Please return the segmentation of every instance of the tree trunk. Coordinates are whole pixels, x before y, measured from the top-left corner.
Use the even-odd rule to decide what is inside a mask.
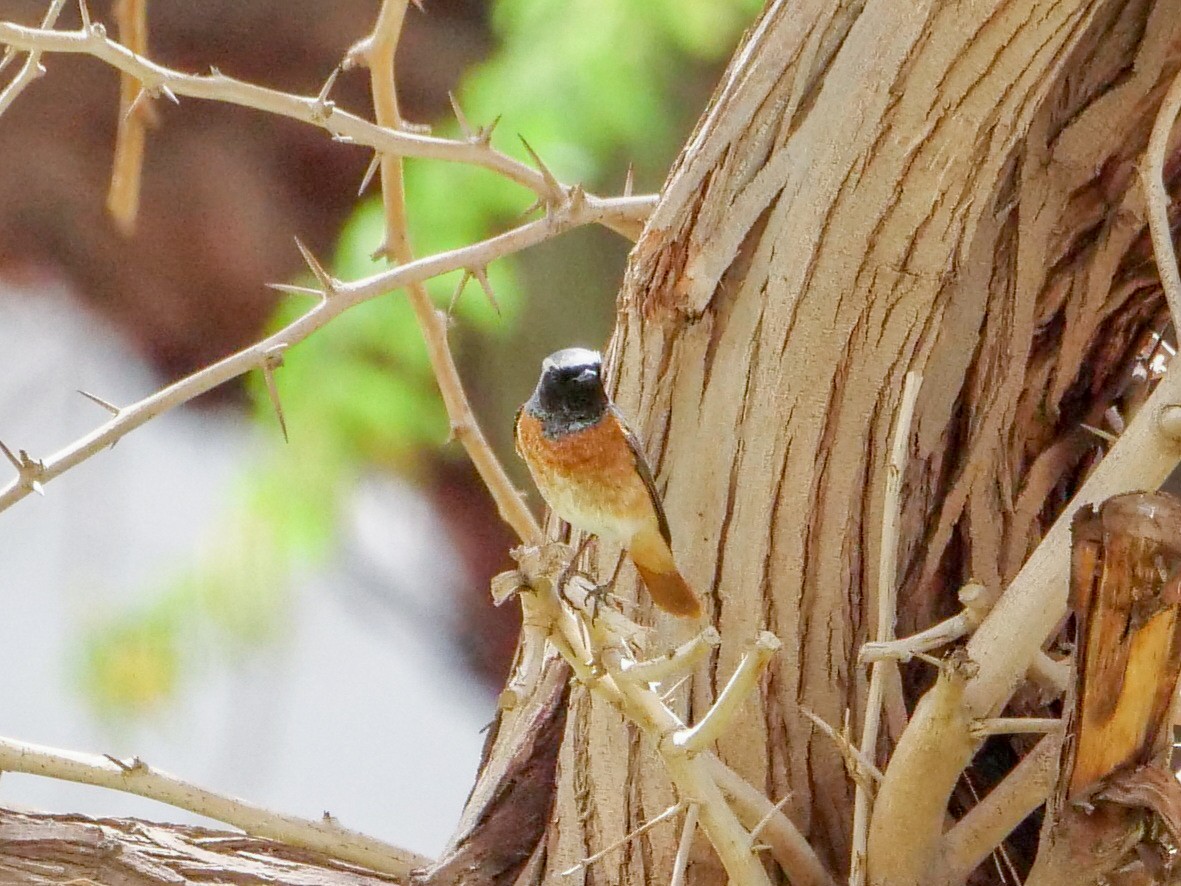
[[[857,651],[873,630],[889,441],[906,372],[922,373],[901,503],[899,633],[920,629],[957,610],[956,588],[975,577],[995,599],[1101,451],[1082,424],[1100,425],[1109,405],[1128,411],[1143,393],[1132,370],[1147,335],[1162,322],[1164,306],[1145,229],[1145,203],[1135,173],[1164,90],[1181,65],[1181,4],[1177,0],[869,3],[801,0],[771,3],[744,43],[668,180],[660,205],[631,256],[609,354],[617,400],[645,441],[665,499],[677,557],[723,636],[722,647],[678,694],[686,719],[705,709],[756,632],[769,629],[784,642],[759,696],[718,746],[725,761],[785,807],[836,872],[848,871],[853,788],[836,745],[804,716],[808,709],[838,728],[848,719],[859,732],[867,688]],[[558,782],[540,882],[666,883],[677,851],[678,829],[660,825],[574,877],[561,872],[665,810],[675,799],[651,748],[610,708],[575,686],[558,761]],[[720,883],[718,863],[701,840],[689,869],[691,883]],[[905,715],[895,691],[880,749],[886,751]],[[906,701],[912,703],[931,675],[918,666],[906,672]],[[616,552],[603,548],[597,560],[602,577],[616,569]],[[664,643],[677,639],[678,626],[658,617]],[[634,575],[625,564],[618,587],[635,589]],[[1175,192],[1179,163],[1166,176]]]

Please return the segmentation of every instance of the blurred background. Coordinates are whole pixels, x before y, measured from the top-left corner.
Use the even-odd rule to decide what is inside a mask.
[[[291,350],[277,376],[291,441],[285,444],[260,377],[224,387],[153,422],[0,515],[0,734],[21,740],[122,757],[135,755],[187,779],[292,813],[315,817],[328,810],[345,824],[423,853],[440,850],[466,797],[516,638],[516,607],[491,608],[487,579],[507,567],[512,540],[449,429],[412,314],[396,293],[357,307]],[[125,405],[250,343],[308,308],[309,302],[264,288],[267,282],[301,280],[297,236],[346,280],[372,272],[383,229],[376,188],[356,194],[371,155],[304,124],[201,101],[154,102],[137,230],[124,238],[104,212],[118,109],[118,75],[92,58],[45,55],[46,71],[0,119],[0,441],[39,457],[67,445],[108,418],[80,389]],[[474,126],[502,117],[493,144],[520,157],[523,134],[562,181],[617,194],[632,163],[638,192],[657,190],[759,2],[752,0],[426,0],[426,12],[410,9],[397,61],[403,114],[442,135],[458,135],[446,95],[453,90]],[[628,243],[605,231],[588,227],[490,267],[499,314],[473,284],[457,304],[451,341],[481,424],[520,486],[539,502],[511,446],[511,416],[532,389],[541,357],[560,347],[606,343]],[[377,14],[378,0],[148,0],[150,56],[187,72],[220,71],[288,91],[313,95]],[[466,244],[519,223],[533,196],[481,169],[410,160],[406,173],[411,239],[419,255]],[[144,800],[53,780],[3,774],[0,804],[182,821],[193,817]],[[369,117],[367,71],[340,77],[331,99]],[[36,25],[45,0],[0,0],[0,19]],[[440,306],[451,301],[458,274],[430,283]],[[90,2],[92,16],[114,29],[110,3]],[[79,12],[68,9],[57,26],[76,29]]]

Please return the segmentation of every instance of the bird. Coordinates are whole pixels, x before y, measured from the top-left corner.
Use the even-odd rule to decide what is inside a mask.
[[[517,451],[524,460],[544,500],[560,518],[576,528],[625,547],[656,606],[676,616],[700,618],[702,609],[698,598],[680,573],[673,556],[668,520],[640,444],[604,388],[601,355],[596,351],[576,347],[557,351],[544,359],[539,380],[529,400],[517,411],[514,430]]]

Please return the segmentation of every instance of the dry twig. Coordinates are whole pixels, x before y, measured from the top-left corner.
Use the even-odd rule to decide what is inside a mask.
[[[107,207],[120,230],[126,235],[130,235],[134,229],[139,203],[141,178],[150,96],[146,88],[131,74],[123,71],[120,76],[120,120],[118,128]],[[115,11],[120,36],[127,49],[139,57],[147,55],[147,35],[146,0],[116,0]]]
[[[405,877],[414,869],[429,863],[428,859],[342,827],[328,815],[321,821],[311,821],[270,811],[238,799],[220,795],[153,768],[137,758],[127,763],[114,758],[54,749],[0,738],[0,770],[39,775],[112,789],[152,799],[232,825],[251,835],[272,839],[319,852],[375,870]]]
[[[683,886],[691,848],[698,824],[698,807],[696,803],[689,803],[687,812],[670,879],[670,886]]]
[[[901,515],[901,486],[907,462],[911,423],[921,383],[921,376],[914,372],[907,372],[896,420],[883,504],[883,525],[879,545],[878,590],[876,640],[878,644],[887,644],[893,639],[896,616],[897,586],[898,532]],[[861,759],[873,761],[876,753],[886,681],[890,677],[897,686],[898,677],[896,661],[886,658],[873,662],[867,696],[865,717],[860,745]],[[863,886],[866,876],[865,859],[871,801],[868,781],[857,778],[856,784],[849,883],[853,886]]]
[[[125,408],[94,431],[41,460],[33,460],[36,469],[17,471],[20,475],[0,490],[0,512],[27,496],[34,484],[48,483],[150,420],[234,378],[261,367],[273,350],[296,344],[352,306],[416,282],[478,263],[485,263],[552,238],[559,233],[595,220],[602,207],[583,204],[557,210],[548,218],[529,223],[479,243],[424,258],[350,283],[330,280],[330,286],[315,292],[321,299],[308,312],[270,336]]]
[[[1169,306],[1175,329],[1181,334],[1181,275],[1173,245],[1168,215],[1169,197],[1164,184],[1165,157],[1170,135],[1181,110],[1181,72],[1174,79],[1163,100],[1154,124],[1140,170],[1147,203],[1149,229],[1153,245],[1159,277]]]
[[[407,285],[407,296],[427,346],[428,353],[455,436],[464,447],[497,505],[500,515],[526,544],[537,544],[542,538],[541,529],[486,440],[473,413],[448,344],[446,314],[436,309],[420,280]],[[403,129],[395,88],[394,59],[408,0],[383,0],[373,32],[350,50],[349,60],[363,60],[370,70],[375,117],[379,125],[391,130]],[[393,153],[382,153],[380,163],[382,192],[386,223],[384,253],[404,266],[414,259],[407,232],[401,156]],[[566,204],[565,192],[558,186],[558,202]],[[552,181],[546,179],[547,194],[555,192]]]
[[[859,655],[859,661],[864,664],[889,659],[907,663],[919,653],[928,652],[949,644],[970,634],[982,621],[988,609],[980,605],[985,599],[984,586],[970,581],[957,594],[964,608],[957,614],[916,634],[903,638],[870,642],[863,645]]]
[[[206,75],[183,74],[137,55],[108,36],[100,24],[85,24],[78,31],[57,31],[46,28],[32,28],[0,21],[0,43],[24,51],[86,54],[101,60],[138,80],[146,91],[218,101],[295,119],[326,130],[339,140],[372,148],[382,153],[463,163],[484,167],[522,185],[552,204],[562,204],[567,198],[566,187],[561,194],[553,192],[543,173],[492,148],[485,140],[453,140],[400,131],[375,124],[315,97],[298,96],[228,77],[216,71]],[[597,222],[634,241],[657,200],[652,194],[611,200],[609,210],[599,213]],[[594,206],[605,199],[586,193],[585,200]]]
[[[678,802],[670,807],[660,814],[641,825],[626,835],[591,855],[583,859],[575,865],[563,871],[562,876],[569,876],[592,865],[613,851],[626,845],[658,825],[670,819],[684,809],[685,803]]]
[[[27,59],[13,79],[0,94],[0,114],[3,114],[21,92],[33,81],[44,74],[45,70],[40,62],[42,51],[34,49],[29,51]],[[52,29],[67,0],[52,0],[47,10],[41,26],[43,30]],[[9,51],[13,52],[16,48],[10,47]],[[9,58],[6,54],[4,65]]]

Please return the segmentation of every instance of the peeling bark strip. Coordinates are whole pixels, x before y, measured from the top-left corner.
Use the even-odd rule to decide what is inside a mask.
[[[1171,748],[1171,729],[1167,727],[1181,665],[1181,502],[1169,495],[1138,493],[1113,497],[1097,508],[1080,509],[1072,524],[1071,604],[1077,623],[1077,687],[1071,706],[1056,795],[1049,804],[1038,859],[1027,881],[1030,886],[1085,886],[1126,865],[1163,867],[1166,853],[1153,844],[1145,811],[1155,812],[1170,831],[1176,829],[1181,789],[1167,767]],[[1146,875],[1158,878],[1163,871],[1148,869]]]
[[[570,683],[570,667],[558,658],[546,663],[524,711],[512,717],[503,714],[488,742],[489,749],[455,835],[437,863],[413,879],[416,886],[507,886],[515,882],[538,848],[553,808],[555,769],[565,725]]]
[[[182,886],[186,884],[233,884],[237,886],[386,886],[400,882],[395,878],[366,871],[286,844],[223,831],[176,825],[162,825],[126,819],[95,819],[80,815],[33,814],[0,808],[0,882],[8,886],[92,886]]]
[[[751,637],[767,628],[784,642],[762,694],[717,746],[728,764],[777,799],[836,871],[848,865],[852,792],[840,753],[800,712],[805,706],[832,725],[863,718],[865,675],[855,658],[872,625],[890,432],[907,370],[924,375],[902,496],[899,634],[915,633],[956,610],[955,589],[974,577],[996,598],[1102,452],[1081,424],[1102,425],[1109,405],[1127,416],[1144,397],[1130,364],[1163,310],[1134,173],[1163,92],[1181,62],[1181,20],[1175,0],[979,0],[899,4],[876,0],[776,0],[753,27],[667,181],[662,200],[631,257],[610,352],[618,403],[632,417],[656,462],[678,560],[723,635],[723,646],[682,695],[686,714],[705,709]],[[564,745],[545,881],[553,883],[588,850],[620,838],[676,801],[649,748],[624,730],[615,710],[575,696]],[[677,835],[656,829],[613,867],[597,867],[595,885],[654,883],[671,867]],[[706,883],[716,874],[707,855],[690,866],[689,882]],[[1181,165],[1172,163],[1166,177],[1177,192]]]

